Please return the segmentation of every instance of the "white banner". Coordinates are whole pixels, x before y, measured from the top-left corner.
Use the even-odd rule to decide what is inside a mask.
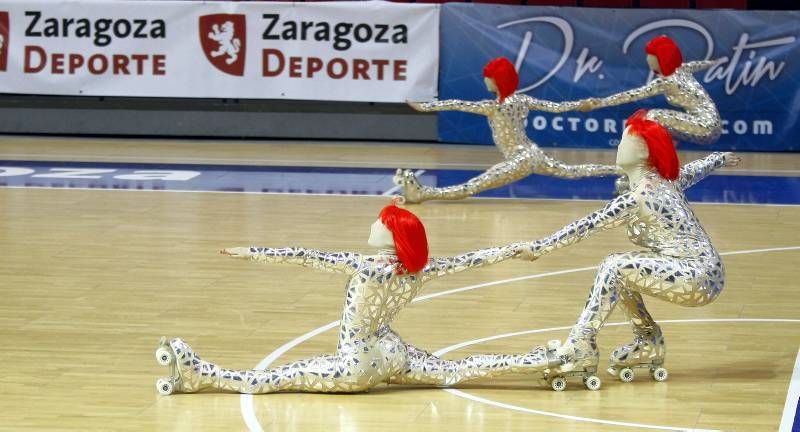
[[[380,2],[331,2],[307,3],[151,1],[106,1],[1,0],[0,5],[0,93],[113,96],[253,98],[391,102],[434,99],[437,89],[439,45],[439,6]]]

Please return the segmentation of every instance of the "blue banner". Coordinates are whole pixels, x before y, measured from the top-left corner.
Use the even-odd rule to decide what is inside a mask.
[[[654,36],[665,34],[673,38],[681,48],[685,61],[719,59],[719,63],[708,70],[696,73],[695,77],[707,90],[717,105],[723,120],[723,135],[710,147],[680,142],[680,149],[725,150],[800,151],[800,41],[800,11],[715,11],[655,9],[610,9],[483,5],[450,3],[442,6],[441,16],[440,99],[478,100],[491,98],[483,82],[482,67],[492,58],[504,56],[516,64],[520,75],[520,91],[536,98],[557,101],[566,101],[605,96],[645,85],[652,76],[645,60],[644,46]],[[609,148],[617,145],[624,120],[638,108],[670,107],[662,95],[645,100],[586,113],[574,112],[559,114],[530,112],[527,129],[529,137],[541,146]],[[444,142],[493,144],[486,120],[478,115],[448,112],[439,114],[439,139]]]

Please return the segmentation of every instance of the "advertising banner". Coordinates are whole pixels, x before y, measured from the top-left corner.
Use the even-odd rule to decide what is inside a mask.
[[[520,77],[520,91],[539,99],[565,101],[607,96],[643,86],[653,77],[645,60],[644,46],[653,37],[664,34],[673,38],[682,49],[684,61],[718,59],[716,66],[694,75],[718,106],[723,122],[723,135],[711,147],[679,143],[682,149],[729,149],[775,151],[800,150],[800,42],[800,11],[763,11],[563,8],[552,7],[479,5],[450,3],[443,6],[441,20],[442,28],[440,82],[440,99],[478,100],[491,98],[483,82],[482,68],[490,59],[504,55],[516,64]],[[557,114],[530,112],[527,128],[529,137],[542,146],[610,148],[618,142],[626,118],[639,108],[670,108],[664,97],[659,95],[642,101],[590,111]],[[439,118],[439,138],[446,142],[492,144],[492,138],[485,119],[480,116],[461,113],[440,113]]]
[[[399,4],[384,2],[330,2],[308,3],[148,1],[97,1],[5,0],[0,3],[0,92],[35,94],[117,96],[253,98],[391,102],[432,98],[436,96],[439,46],[439,6]]]

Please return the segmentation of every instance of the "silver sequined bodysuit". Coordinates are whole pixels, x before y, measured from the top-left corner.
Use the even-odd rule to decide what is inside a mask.
[[[716,61],[696,61],[683,64],[670,75],[665,77],[658,77],[642,87],[626,91],[600,99],[597,107],[603,107],[619,105],[651,97],[662,93],[669,104],[682,109],[686,112],[666,109],[653,109],[648,111],[646,118],[657,122],[669,130],[672,135],[678,139],[700,144],[709,144],[717,140],[721,133],[721,121],[719,113],[712,99],[699,82],[694,78],[693,73],[709,68],[714,65]]]
[[[484,173],[463,184],[438,188],[422,186],[411,170],[399,170],[395,182],[403,186],[403,194],[407,202],[415,203],[430,200],[456,200],[472,196],[482,191],[506,185],[523,178],[533,173],[569,178],[616,175],[620,173],[616,166],[590,164],[568,165],[545,154],[525,133],[525,123],[530,111],[564,112],[577,109],[577,102],[557,103],[533,98],[523,94],[515,94],[508,97],[502,102],[491,100],[473,102],[469,101],[449,100],[424,103],[419,107],[423,111],[442,111],[455,110],[487,116],[494,142],[506,160],[491,167]]]
[[[596,367],[598,354],[595,337],[617,303],[621,302],[632,324],[635,337],[634,343],[615,351],[611,363],[625,363],[633,350],[646,352],[647,359],[635,358],[630,362],[663,362],[664,344],[660,329],[645,308],[642,293],[683,306],[701,306],[712,302],[719,296],[724,284],[724,268],[719,255],[686,200],[683,191],[725,163],[726,153],[714,153],[707,157],[688,164],[681,169],[679,178],[674,182],[666,180],[654,173],[645,177],[630,191],[609,202],[604,208],[566,226],[547,238],[530,243],[522,257],[536,258],[555,250],[575,243],[596,232],[627,224],[628,239],[645,250],[609,255],[601,264],[584,309],[570,333],[568,341],[574,345],[578,361],[588,367]]]
[[[547,353],[540,348],[524,355],[477,355],[454,361],[441,359],[404,342],[389,326],[398,313],[418,294],[425,283],[437,277],[504,261],[518,253],[518,246],[509,246],[484,249],[449,258],[433,258],[423,270],[415,274],[398,274],[398,261],[394,255],[365,256],[349,252],[329,253],[305,248],[249,248],[249,259],[269,263],[291,263],[348,276],[337,350],[334,355],[324,355],[294,362],[267,370],[235,370],[225,369],[202,359],[182,340],[174,339],[169,343],[177,359],[176,392],[194,392],[206,389],[247,393],[268,393],[280,391],[325,392],[353,392],[364,391],[381,383],[451,385],[465,380],[514,372],[540,370],[548,365]]]

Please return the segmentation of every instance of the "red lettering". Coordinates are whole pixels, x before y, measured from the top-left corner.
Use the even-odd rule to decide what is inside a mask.
[[[49,53],[39,46],[25,46],[24,53],[24,73],[39,73],[49,66],[49,72],[54,75],[63,74],[74,74],[79,73],[85,68],[90,74],[99,75],[110,73],[117,75],[145,74],[148,60],[152,62],[152,75],[166,75],[166,56],[162,54],[134,54],[130,55],[124,54],[118,54],[108,55],[100,53],[93,54],[87,58],[82,53]]]
[[[64,74],[64,54],[60,53],[54,53],[51,57],[51,72],[54,74]]]
[[[46,60],[47,56],[44,49],[38,46],[25,46],[25,52],[24,73],[37,73],[44,69],[48,60]],[[38,64],[34,64],[32,60],[34,54],[38,55]]]
[[[394,81],[406,81],[407,62],[406,60],[395,60],[394,65]]]
[[[141,76],[144,72],[144,62],[148,59],[148,55],[144,54],[134,54],[129,56],[135,65],[136,74]],[[153,59],[155,60],[156,55]],[[155,73],[155,66],[154,71]]]
[[[290,57],[289,64],[289,76],[295,78],[302,78],[302,65],[303,57]]]
[[[262,75],[266,77],[271,77],[278,76],[283,70],[285,63],[285,59],[281,51],[274,49],[264,49],[262,52]],[[270,57],[275,57],[277,62],[277,66],[274,70],[270,68]]]
[[[344,59],[340,58],[333,58],[328,64],[326,69],[328,76],[334,79],[340,79],[347,75],[348,68],[348,64]],[[339,73],[334,73],[334,65],[338,65],[336,64],[340,65],[339,69],[340,69]]]
[[[324,63],[320,58],[316,57],[309,57],[308,62],[307,77],[312,78],[316,72],[318,72],[322,70]]]
[[[153,55],[153,75],[166,75],[166,56],[162,54]]]
[[[84,63],[84,57],[79,54],[69,54],[69,74],[74,74],[76,70],[80,68]]]
[[[384,78],[384,69],[389,63],[389,61],[384,59],[373,59],[372,62],[376,67],[377,65],[377,79],[379,80],[383,80]]]
[[[122,74],[129,75],[130,73],[128,69],[128,65],[129,61],[128,57],[123,55],[113,55],[113,74]]]
[[[362,59],[353,59],[353,79],[357,80],[362,79],[369,80],[369,76],[368,76],[367,72],[369,68],[369,61]]]
[[[95,54],[90,56],[88,60],[88,69],[91,74],[98,75],[105,73],[108,68],[108,61],[107,57],[101,54]]]

